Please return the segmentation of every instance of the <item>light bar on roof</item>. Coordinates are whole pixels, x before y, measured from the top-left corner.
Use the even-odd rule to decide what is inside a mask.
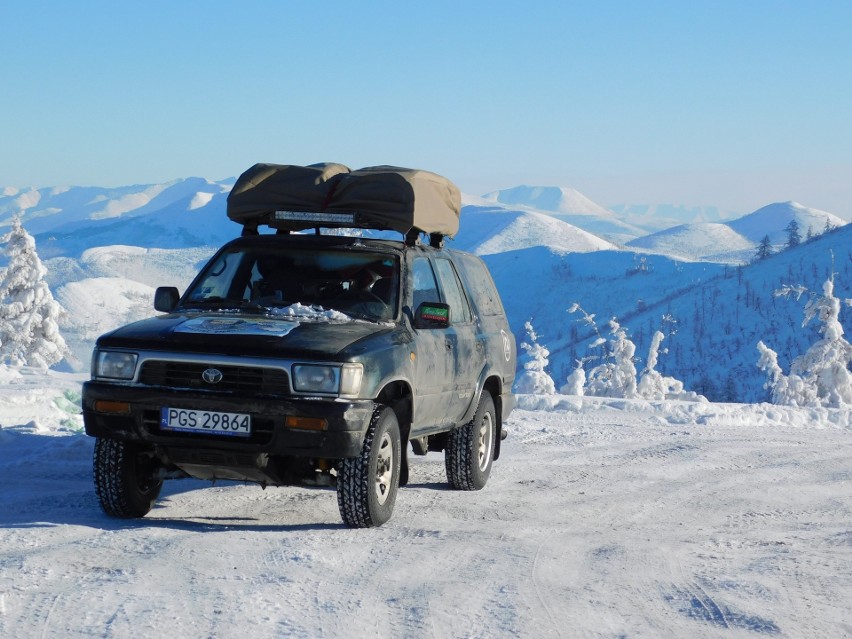
[[[278,210],[274,212],[274,219],[278,221],[292,221],[318,223],[354,224],[355,220],[355,213],[336,213],[314,212],[288,211]]]

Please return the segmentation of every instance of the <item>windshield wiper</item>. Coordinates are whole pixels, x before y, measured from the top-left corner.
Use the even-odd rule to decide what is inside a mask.
[[[363,313],[342,309],[333,309],[355,319],[363,320],[368,321],[374,323],[378,323],[380,320],[374,315]]]

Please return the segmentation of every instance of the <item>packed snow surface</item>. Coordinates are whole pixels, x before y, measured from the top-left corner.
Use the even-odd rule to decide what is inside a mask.
[[[393,518],[379,529],[351,530],[341,525],[332,489],[276,488],[185,480],[167,481],[159,505],[142,521],[111,520],[100,511],[90,479],[93,440],[80,433],[78,406],[81,377],[26,370],[0,373],[0,633],[2,637],[526,637],[839,637],[852,635],[852,411],[751,405],[613,400],[559,396],[522,396],[508,424],[510,434],[484,491],[458,492],[447,489],[441,454],[413,458],[410,484],[400,492]]]

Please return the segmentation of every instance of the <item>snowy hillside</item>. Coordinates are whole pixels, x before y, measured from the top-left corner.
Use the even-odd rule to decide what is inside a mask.
[[[28,232],[36,238],[40,255],[43,259],[60,256],[77,257],[90,247],[118,244],[128,244],[130,237],[137,246],[167,248],[219,244],[239,233],[239,226],[229,221],[225,214],[225,201],[231,186],[230,182],[214,182],[201,178],[188,178],[164,184],[128,186],[112,189],[96,187],[63,187],[18,191],[7,189],[7,194],[0,198],[0,227],[10,224],[13,216],[19,216]]]
[[[618,204],[607,207],[621,219],[625,221],[646,229],[650,233],[686,223],[691,224],[710,222],[719,222],[740,217],[741,213],[728,210],[723,210],[713,206],[691,206],[668,204],[648,204],[642,205]]]
[[[746,263],[754,257],[756,243],[739,234],[726,224],[718,223],[695,223],[677,226],[627,242],[627,247],[646,250],[650,252],[687,260],[703,260],[722,263],[739,264]]]
[[[575,189],[564,187],[527,186],[523,185],[482,195],[485,200],[507,205],[521,205],[544,211],[569,215],[583,215],[601,217],[615,217],[612,212],[597,204]]]
[[[473,206],[463,207],[458,235],[449,243],[452,247],[482,255],[503,252],[537,246],[544,246],[563,253],[571,252],[584,253],[595,251],[617,249],[613,244],[584,230],[555,218],[535,211]]]
[[[482,196],[481,202],[504,207],[543,213],[612,242],[620,244],[646,234],[649,230],[620,219],[612,212],[594,202],[576,190],[564,187],[541,187],[520,186],[513,188],[493,192]]]
[[[746,402],[763,401],[769,396],[763,388],[765,377],[757,368],[757,343],[760,339],[779,352],[779,362],[786,372],[793,357],[803,353],[818,337],[815,322],[802,329],[803,311],[807,296],[800,300],[775,297],[773,293],[784,285],[802,285],[811,291],[819,291],[831,272],[833,253],[836,294],[842,298],[852,298],[852,224],[836,230],[747,266],[726,267],[693,286],[662,285],[641,274],[630,279],[631,293],[609,297],[586,285],[574,286],[575,298],[588,312],[596,312],[602,320],[614,314],[629,329],[641,359],[647,355],[651,336],[655,330],[675,331],[662,345],[670,350],[661,357],[658,369],[685,382],[686,388],[698,391],[711,398]],[[573,320],[558,323],[552,319],[542,324],[543,341],[550,350],[553,375],[560,382],[565,380],[576,359],[590,354],[586,346],[596,337]],[[852,308],[841,309],[841,320],[847,335],[852,334]],[[647,292],[652,293],[640,307],[627,296],[642,296]],[[566,323],[572,323],[572,333],[566,332]],[[661,258],[648,256],[652,265]],[[662,321],[662,317],[671,317],[675,322]]]
[[[724,223],[701,223],[681,225],[670,228],[627,242],[628,247],[641,249],[678,258],[736,264],[746,263],[754,258],[758,243],[767,235],[778,250],[787,244],[788,236],[786,229],[791,222],[796,221],[801,239],[806,239],[808,234],[819,235],[828,227],[837,227],[847,224],[844,220],[830,213],[806,207],[794,202],[774,203],[740,218]]]
[[[99,335],[127,323],[153,315],[153,297],[156,286],[176,286],[183,292],[200,268],[215,251],[215,247],[202,247],[170,250],[123,246],[107,246],[86,250],[78,260],[67,258],[54,258],[44,261],[48,271],[48,282],[57,300],[68,312],[61,324],[62,332],[74,356],[74,361],[68,363],[72,370],[88,370],[90,354],[95,340]]]
[[[852,410],[523,396],[508,423],[509,437],[483,491],[467,492],[448,490],[442,454],[412,458],[410,484],[400,490],[393,518],[379,529],[351,530],[340,523],[334,490],[168,480],[158,503],[146,518],[136,521],[113,520],[101,512],[91,483],[93,440],[79,432],[80,377],[24,371],[18,379],[0,378],[0,637],[164,637],[241,639],[247,637],[471,637],[540,639],[563,637],[843,637],[852,634],[851,482]]]
[[[731,228],[756,244],[768,234],[773,245],[783,245],[787,239],[785,229],[791,221],[796,220],[802,238],[806,237],[809,229],[815,234],[823,233],[827,224],[834,228],[846,224],[845,220],[831,213],[807,207],[795,202],[782,202],[768,205],[757,210],[750,214],[727,223]]]

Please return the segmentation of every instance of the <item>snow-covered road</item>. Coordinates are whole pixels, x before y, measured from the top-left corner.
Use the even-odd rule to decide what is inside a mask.
[[[664,637],[723,636],[844,637],[852,634],[852,411],[801,410],[768,406],[522,398],[531,410],[517,410],[510,422],[511,433],[486,489],[472,494],[447,490],[441,455],[414,458],[410,485],[401,491],[392,520],[377,530],[349,530],[340,523],[334,491],[230,484],[216,486],[188,480],[167,482],[160,505],[144,520],[128,522],[110,519],[99,511],[90,478],[92,440],[60,425],[61,399],[28,426],[19,413],[27,409],[4,384],[0,408],[0,637]],[[69,383],[53,381],[53,389],[30,389],[30,402],[55,400]]]

